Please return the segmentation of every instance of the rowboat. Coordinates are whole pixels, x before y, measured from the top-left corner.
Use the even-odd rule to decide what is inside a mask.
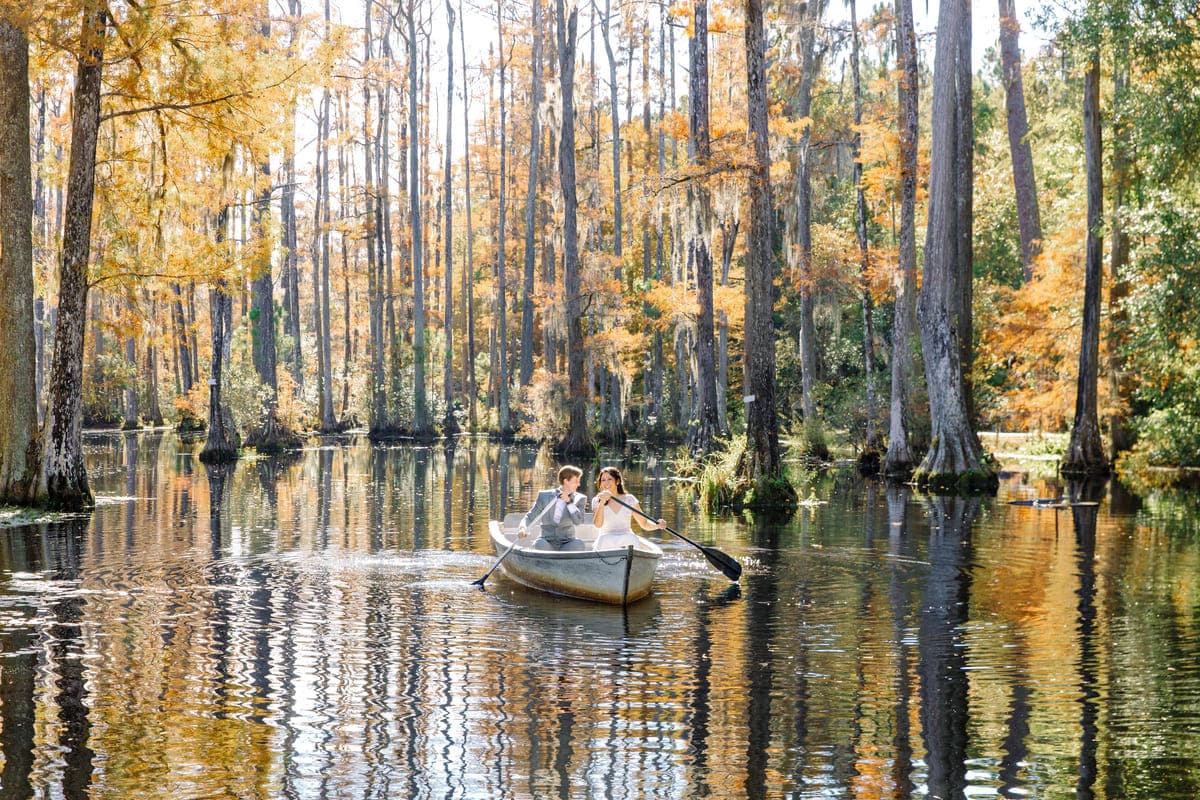
[[[639,546],[596,551],[590,549],[597,536],[597,529],[589,523],[575,527],[576,537],[585,543],[589,549],[577,551],[555,551],[535,549],[529,546],[539,537],[539,526],[530,527],[523,545],[517,537],[517,530],[522,514],[507,515],[502,522],[493,520],[488,524],[491,540],[498,556],[508,553],[499,567],[511,580],[528,587],[557,595],[614,604],[627,604],[645,597],[649,592],[662,551],[655,543],[643,539]]]

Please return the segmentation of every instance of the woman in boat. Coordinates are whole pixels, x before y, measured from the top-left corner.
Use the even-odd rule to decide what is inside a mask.
[[[636,518],[642,530],[656,530],[665,528],[665,520],[660,519],[654,523],[647,522],[640,515],[635,517],[632,511],[613,501],[615,497],[635,509],[639,508],[637,498],[626,492],[620,471],[613,466],[600,469],[597,482],[600,491],[593,499],[593,522],[598,532],[593,549],[602,550],[642,545],[645,541],[632,532],[631,520]]]
[[[574,465],[564,465],[558,472],[559,488],[540,491],[533,506],[521,520],[518,529],[518,537],[523,540],[527,537],[527,529],[541,521],[541,535],[532,545],[533,549],[563,550],[586,550],[586,544],[575,537],[575,526],[583,522],[586,496],[577,491],[583,471]]]

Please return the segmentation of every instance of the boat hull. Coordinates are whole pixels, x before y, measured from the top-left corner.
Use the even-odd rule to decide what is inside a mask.
[[[591,525],[577,526],[576,536],[589,544],[587,551],[559,551],[537,550],[518,544],[500,565],[500,570],[509,578],[527,587],[557,595],[613,604],[626,604],[645,597],[649,592],[662,551],[654,543],[644,540],[644,545],[601,551],[590,550],[590,544],[595,538],[595,530]],[[503,555],[516,540],[516,527],[521,515],[510,515],[503,524],[494,520],[488,524],[492,542],[498,556]],[[537,539],[538,532],[534,528],[526,539],[530,544]]]

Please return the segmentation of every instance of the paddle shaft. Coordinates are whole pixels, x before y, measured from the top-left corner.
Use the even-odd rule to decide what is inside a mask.
[[[472,585],[477,585],[482,586],[490,576],[513,550],[517,546],[519,539],[514,539],[513,543],[509,547],[491,569],[480,578],[472,582]],[[547,506],[529,526],[530,528],[538,524],[545,515],[554,505],[555,500],[547,505]]]
[[[741,564],[735,559],[715,548],[702,545],[664,524],[663,529],[695,547],[703,553],[710,564],[727,576],[732,581],[737,582],[740,578],[742,570]],[[657,522],[639,509],[615,497],[610,495],[611,500],[650,521]]]

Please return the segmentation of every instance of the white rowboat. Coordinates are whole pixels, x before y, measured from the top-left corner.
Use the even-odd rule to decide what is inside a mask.
[[[534,550],[530,546],[539,536],[538,526],[530,528],[524,544],[518,543],[499,567],[511,580],[531,588],[558,595],[615,604],[625,604],[638,600],[649,593],[662,550],[654,543],[644,539],[640,546],[597,551],[590,550],[598,532],[592,524],[576,525],[575,535],[587,545],[587,550],[573,551]],[[491,540],[498,556],[503,556],[516,541],[521,514],[510,514],[502,522],[491,520],[489,525]]]

